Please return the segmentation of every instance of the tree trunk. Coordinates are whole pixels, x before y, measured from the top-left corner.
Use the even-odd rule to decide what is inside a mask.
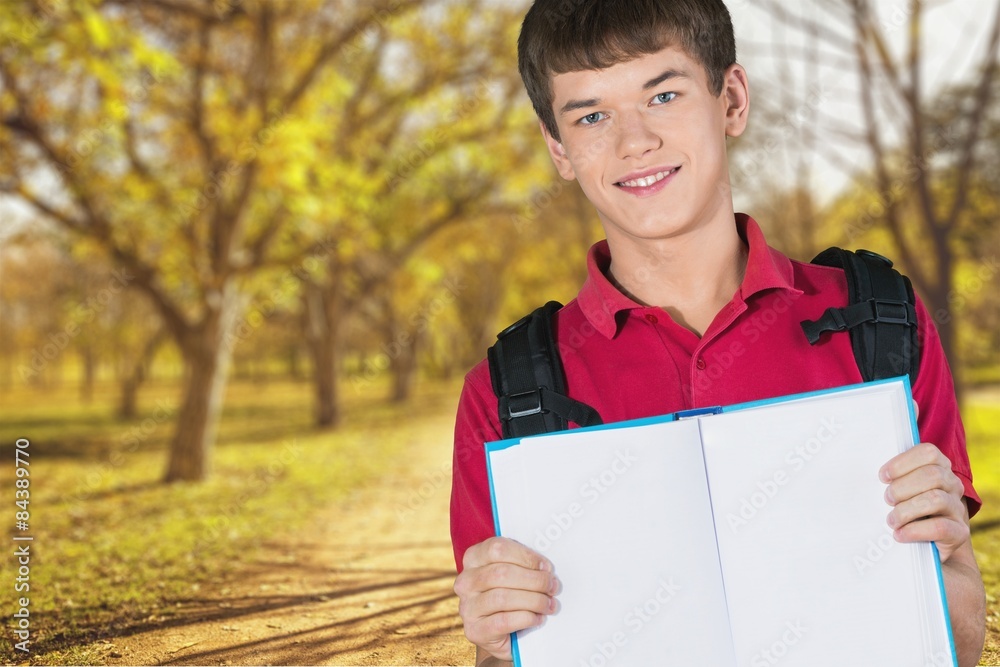
[[[290,344],[287,349],[287,375],[294,380],[298,380],[302,379],[302,376],[300,364],[300,349],[298,345]]]
[[[949,303],[948,295],[952,293],[954,277],[954,258],[945,246],[946,242],[936,244],[937,256],[936,266],[937,274],[937,284],[928,295],[932,302],[926,306],[936,324],[943,350],[952,372],[956,396],[961,407],[964,388],[960,372],[961,366],[958,356],[957,331],[956,322],[958,314],[954,310],[954,304]]]
[[[81,353],[83,364],[83,374],[81,379],[80,394],[83,403],[88,404],[92,401],[95,375],[95,366],[94,351],[92,346],[88,344],[82,348]]]
[[[123,420],[134,419],[137,413],[137,403],[138,389],[147,377],[148,367],[151,363],[156,351],[165,338],[166,331],[162,329],[151,337],[145,346],[139,358],[122,382],[120,395],[118,417]]]
[[[339,322],[338,313],[339,297],[335,287],[322,288],[314,284],[306,284],[304,293],[305,319],[305,332],[309,350],[313,364],[313,376],[315,403],[314,409],[316,425],[321,428],[334,428],[340,419],[337,373],[339,334]]]
[[[955,322],[954,318],[947,318],[938,324],[938,330],[944,352],[951,368],[955,389],[955,393],[960,406],[962,405],[964,390],[963,380],[961,374],[961,365],[957,356],[957,340]]]
[[[393,376],[393,384],[390,399],[392,403],[402,403],[410,398],[416,376],[417,366],[417,349],[421,333],[417,332],[404,338],[398,334],[392,340],[407,340],[407,345],[399,344],[395,355],[391,357],[391,368]]]
[[[227,338],[237,310],[237,303],[234,287],[227,286],[218,306],[209,310],[198,327],[187,332],[179,342],[185,365],[185,393],[177,419],[177,426],[170,450],[165,482],[203,480],[209,472],[211,451],[214,444],[232,349],[231,339]]]
[[[336,357],[333,347],[329,340],[320,340],[313,344],[315,404],[315,418],[317,426],[323,428],[333,428],[339,421],[339,411],[336,375]]]
[[[137,401],[138,387],[142,380],[141,373],[127,377],[122,383],[121,387],[118,414],[119,419],[124,420],[130,420],[135,418],[137,411]]]

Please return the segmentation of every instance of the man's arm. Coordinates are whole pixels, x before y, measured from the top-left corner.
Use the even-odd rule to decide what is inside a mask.
[[[951,558],[941,565],[948,602],[954,638],[960,666],[972,666],[977,665],[982,653],[985,639],[985,617],[986,613],[985,594],[982,578],[969,541],[961,548],[953,553]]]
[[[880,471],[881,479],[887,483],[886,500],[893,508],[886,520],[894,530],[894,538],[900,542],[935,541],[939,551],[953,634],[960,667],[975,667],[981,656],[985,639],[985,590],[971,544],[968,509],[963,495],[964,485],[952,471],[950,461],[935,445],[923,443],[891,459]]]
[[[477,646],[476,649],[476,658],[475,663],[476,667],[509,667],[513,665],[513,662],[509,661],[505,661],[495,657],[486,652],[481,648]]]

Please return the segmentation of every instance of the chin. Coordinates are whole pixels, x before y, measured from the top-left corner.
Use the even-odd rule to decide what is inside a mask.
[[[620,226],[625,231],[632,236],[646,240],[654,240],[672,237],[691,229],[692,225],[688,219],[682,216],[672,215],[668,219],[658,216],[650,216],[641,220],[632,220],[629,224]]]

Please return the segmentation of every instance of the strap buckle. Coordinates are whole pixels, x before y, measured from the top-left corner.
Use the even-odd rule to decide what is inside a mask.
[[[506,411],[509,415],[508,419],[512,419],[539,414],[543,412],[541,393],[541,387],[527,392],[522,392],[510,395],[507,399]]]
[[[873,321],[880,323],[887,323],[907,325],[911,323],[907,307],[907,303],[903,301],[893,300],[872,299],[875,319]]]

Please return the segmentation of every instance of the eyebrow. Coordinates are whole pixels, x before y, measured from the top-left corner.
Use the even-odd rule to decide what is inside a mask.
[[[668,80],[678,78],[690,78],[690,75],[686,71],[680,70],[668,69],[656,77],[646,82],[643,86],[643,90],[649,90]]]
[[[664,82],[672,79],[681,78],[690,78],[689,74],[682,70],[668,69],[657,76],[647,81],[642,87],[644,91],[654,88]],[[581,100],[571,100],[562,106],[559,113],[563,115],[571,111],[597,106],[602,102],[599,98],[590,98]]]
[[[602,101],[597,98],[589,98],[591,99],[579,100],[572,100],[566,103],[560,110],[560,115],[563,115],[571,111],[596,106]]]

